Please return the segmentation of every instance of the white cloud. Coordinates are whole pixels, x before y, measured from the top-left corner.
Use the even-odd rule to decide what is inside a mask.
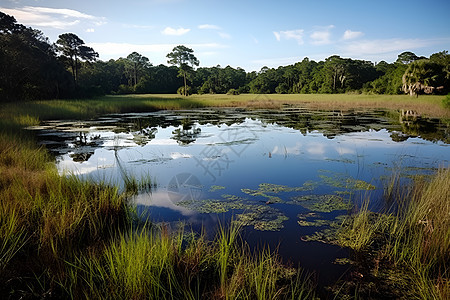
[[[312,44],[317,45],[324,45],[329,44],[332,42],[330,40],[331,34],[330,30],[334,28],[334,25],[330,25],[328,26],[319,28],[318,30],[312,32],[312,35],[311,33],[310,37],[313,41],[312,40]]]
[[[217,26],[218,25],[206,24],[201,24],[203,25],[199,25],[198,28],[201,29],[208,29],[217,30],[221,30],[221,27]]]
[[[125,24],[121,25],[125,28],[138,29],[148,30],[149,29],[154,29],[155,26],[149,25],[145,25],[129,24]]]
[[[274,34],[277,41],[282,41],[280,40],[285,39],[287,40],[292,39],[296,40],[299,45],[303,44],[303,38],[304,30],[302,29],[298,29],[294,30],[283,31],[275,32],[274,30],[273,34]]]
[[[167,35],[180,36],[188,33],[191,29],[185,28],[180,27],[176,29],[171,27],[166,27],[161,33],[165,35]]]
[[[217,31],[219,36],[224,39],[231,39],[231,35],[230,35],[227,33],[223,32],[221,27],[216,25],[210,24],[201,24],[203,25],[199,25],[198,28],[204,30],[212,30]]]
[[[95,29],[93,28],[89,28],[85,30],[87,31],[85,32],[91,33],[95,32]]]
[[[341,48],[342,52],[345,52],[345,54],[350,56],[361,55],[368,55],[388,53],[394,52],[398,54],[403,51],[416,49],[449,42],[449,38],[445,39],[387,39],[369,40],[355,41],[345,44]]]
[[[226,39],[231,39],[231,35],[227,34],[229,33],[220,32],[218,33],[221,38]]]
[[[348,40],[355,39],[364,35],[362,32],[356,31],[346,30],[344,33],[343,38],[344,40]]]
[[[59,29],[66,29],[72,27],[81,23],[86,24],[99,26],[107,23],[105,18],[86,14],[72,9],[60,9],[41,7],[26,6],[21,8],[9,9],[0,7],[0,10],[7,14],[14,16],[19,23],[29,26],[46,27],[51,27]]]

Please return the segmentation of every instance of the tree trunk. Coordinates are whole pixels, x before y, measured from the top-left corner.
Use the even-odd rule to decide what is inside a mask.
[[[186,76],[186,72],[184,72],[184,96],[187,96],[187,89]]]

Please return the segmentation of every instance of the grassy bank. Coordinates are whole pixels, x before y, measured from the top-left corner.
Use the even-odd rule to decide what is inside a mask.
[[[337,243],[343,246],[352,248],[355,252],[355,259],[359,275],[342,284],[341,291],[346,290],[347,295],[357,292],[363,297],[382,295],[394,297],[404,297],[410,299],[450,299],[450,200],[450,168],[439,170],[430,180],[423,177],[416,177],[410,186],[398,185],[398,178],[394,177],[386,190],[386,196],[395,206],[394,212],[387,212],[380,215],[367,211],[368,200],[358,212],[346,221],[337,236]]]
[[[239,236],[240,228],[234,224],[219,228],[215,240],[207,241],[205,237],[180,228],[157,227],[150,224],[140,224],[128,202],[129,193],[121,193],[117,187],[102,183],[96,184],[81,180],[73,176],[59,176],[51,157],[45,149],[37,146],[31,133],[24,131],[24,127],[38,124],[38,118],[49,118],[55,111],[47,107],[31,110],[26,114],[17,106],[18,112],[7,114],[4,110],[0,126],[0,298],[51,298],[152,299],[309,299],[314,297],[312,281],[298,270],[283,266],[277,254],[266,250],[257,255],[252,255]],[[64,107],[64,112],[59,110],[63,117],[75,116],[63,112],[78,113],[59,103],[56,107]]]
[[[164,109],[185,109],[211,107],[275,108],[280,108],[284,106],[297,106],[316,110],[320,109],[331,110],[372,109],[405,110],[413,110],[419,114],[431,117],[450,118],[450,109],[444,108],[442,102],[445,96],[422,96],[416,99],[405,95],[360,95],[338,94],[275,94],[265,95],[243,94],[241,95],[194,95],[187,97],[183,97],[176,95],[137,95],[107,96],[86,100],[56,100],[38,101],[7,105],[1,110],[2,116],[19,115],[36,117],[41,120],[60,119],[84,119],[94,117],[102,114],[132,112],[146,112]]]

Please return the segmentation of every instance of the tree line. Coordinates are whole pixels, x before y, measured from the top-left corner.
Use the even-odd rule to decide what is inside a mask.
[[[180,45],[167,55],[169,67],[163,64],[154,66],[148,58],[136,52],[131,53],[126,57],[104,61],[98,60],[98,53],[93,49],[85,45],[83,40],[72,33],[61,34],[55,44],[51,44],[41,31],[19,24],[13,17],[0,12],[0,101],[8,101],[98,96],[105,94],[156,93],[204,94],[275,93],[285,94],[292,93],[345,93],[349,92],[383,94],[445,94],[450,92],[450,56],[447,51],[438,52],[428,57],[419,57],[411,52],[402,52],[394,63],[357,60],[334,55],[318,62],[306,58],[292,65],[275,68],[262,67],[260,71],[247,72],[241,68],[215,66],[194,68],[200,64],[192,49]]]

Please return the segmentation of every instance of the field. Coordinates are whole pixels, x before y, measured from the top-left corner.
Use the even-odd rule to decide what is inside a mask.
[[[252,255],[239,236],[240,227],[219,227],[215,240],[209,241],[201,234],[195,234],[184,228],[169,228],[140,222],[128,202],[129,196],[108,183],[94,184],[71,177],[58,176],[53,159],[43,147],[37,146],[31,133],[24,131],[24,127],[37,124],[42,120],[92,118],[100,114],[209,107],[277,108],[293,105],[316,109],[330,109],[343,110],[356,108],[395,109],[413,110],[420,114],[432,117],[450,118],[450,110],[442,108],[442,96],[424,96],[417,98],[406,96],[339,95],[197,95],[184,98],[174,95],[129,95],[125,96],[109,96],[88,100],[51,100],[4,105],[0,110],[0,296],[15,298],[25,297],[82,298],[164,298],[275,299],[315,299],[314,281],[301,271],[283,265],[275,252],[267,249]],[[391,293],[404,293],[411,297],[445,299],[450,295],[449,264],[448,254],[450,250],[449,221],[449,169],[442,169],[430,181],[418,177],[412,187],[398,187],[394,173],[391,188],[386,188],[386,196],[395,199],[404,207],[401,213],[374,215],[364,210],[353,215],[343,224],[336,243],[355,250],[355,256],[370,266],[370,274],[383,284],[390,282],[401,290]],[[351,295],[366,295],[360,282],[354,285],[344,283],[340,286]],[[373,239],[361,239],[361,232]]]
[[[54,100],[38,101],[16,104],[8,104],[0,112],[1,116],[5,119],[9,116],[26,115],[38,118],[39,120],[62,119],[78,119],[94,117],[101,114],[143,111],[152,111],[164,109],[184,109],[208,107],[270,108],[274,109],[286,106],[298,106],[313,109],[347,110],[354,109],[376,109],[411,110],[427,117],[450,118],[450,110],[442,107],[444,96],[423,96],[415,98],[405,95],[319,94],[285,94],[257,95],[253,94],[231,95],[217,95],[195,95],[184,97],[177,95],[125,95],[107,96],[86,100]]]

